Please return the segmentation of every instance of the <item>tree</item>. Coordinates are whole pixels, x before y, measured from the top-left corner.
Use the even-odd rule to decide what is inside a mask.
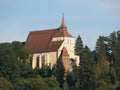
[[[12,45],[12,49],[15,54],[15,55],[19,62],[19,64],[21,71],[21,75],[22,77],[26,77],[26,74],[31,71],[32,68],[30,66],[30,61],[31,57],[28,52],[24,49],[24,47],[22,43],[18,41],[14,41],[10,44]]]
[[[17,42],[12,42],[12,44],[10,43],[1,43],[0,46],[0,69],[1,73],[0,71],[0,76],[4,77],[9,80],[13,81],[17,78],[22,77],[26,77],[28,73],[29,72],[31,71],[31,67],[30,66],[27,62],[26,60],[29,58],[28,52],[25,51],[22,44],[21,43],[16,41]]]
[[[65,81],[63,86],[64,88],[64,90],[69,90],[67,82]]]
[[[10,82],[4,78],[2,77],[0,77],[0,90],[14,90],[14,88],[12,84],[10,83],[12,82]]]
[[[120,81],[120,76],[119,78],[120,74],[120,56],[119,58],[120,54],[120,31],[114,32],[116,31],[112,32],[109,36],[106,37],[107,51],[107,54],[109,58],[110,63],[113,64],[113,68],[114,68],[116,73],[117,79],[118,80]]]
[[[107,59],[106,54],[106,49],[104,41],[104,37],[103,36],[99,36],[99,38],[96,43],[96,51],[98,59],[98,61],[101,65],[104,64],[104,63]]]
[[[78,68],[76,64],[74,67],[73,65],[73,69],[72,72],[71,72],[67,75],[67,79],[66,79],[68,84],[69,90],[75,90],[76,88],[76,83],[78,79],[78,75],[79,77],[78,72]]]
[[[43,65],[41,69],[39,71],[40,76],[43,78],[48,78],[52,76],[52,70],[50,66],[47,66]]]
[[[12,49],[12,45],[9,43],[1,43],[0,46],[0,76],[3,77],[7,78],[9,80],[13,80],[18,77],[20,76],[20,70],[19,63],[16,56],[15,55],[15,54]]]
[[[29,83],[27,84],[29,88],[28,90],[48,90],[48,88],[45,83],[43,79],[40,77],[39,78],[29,79],[28,78]],[[27,90],[27,89],[26,88],[26,90]]]
[[[109,72],[109,62],[107,58],[106,51],[106,46],[105,41],[103,36],[100,36],[98,40],[97,39],[96,47],[96,51],[98,58],[98,67],[100,71],[100,74],[99,78],[100,78],[107,82],[110,82],[108,74]]]
[[[112,84],[109,84],[107,83],[103,80],[98,80],[97,82],[97,86],[95,90],[114,90],[114,88]]]
[[[108,38],[108,40],[107,38],[108,44],[110,48],[109,52],[110,51],[109,53],[111,54],[111,55],[113,63],[113,66],[115,69],[117,77],[117,78],[120,82],[120,76],[119,78],[120,74],[120,31],[116,31],[118,32],[112,32]]]
[[[97,41],[96,46],[96,48],[97,62],[95,70],[96,83],[96,87],[94,87],[98,90],[104,89],[105,90],[113,90],[114,88],[113,84],[115,84],[115,82],[116,82],[114,69],[112,68],[110,64],[111,64],[109,61],[109,54],[110,56],[109,52],[110,46],[109,48],[107,41],[106,43],[106,38],[102,36],[101,35]]]
[[[51,78],[45,78],[44,81],[49,88],[49,90],[60,90],[59,83],[53,75]]]
[[[19,78],[21,79],[16,79],[16,82],[14,84],[15,90],[32,90],[28,87],[28,83],[31,83],[26,79]]]
[[[24,63],[28,63],[27,62],[26,60],[29,58],[29,54],[24,48],[24,47],[22,43],[17,41],[13,41],[12,44],[12,48],[15,53],[17,58],[18,58],[18,60]]]
[[[83,48],[83,43],[80,36],[78,36],[76,40],[75,49],[75,54],[81,56],[81,55]]]
[[[21,79],[18,79],[15,84],[14,87],[15,85],[15,90],[49,90],[49,89],[45,82],[44,83],[44,79],[40,77],[38,77],[36,78]]]
[[[110,64],[109,70],[109,74],[111,83],[114,85],[116,84],[117,80],[115,71],[112,64],[111,66]]]
[[[93,67],[94,61],[93,56],[90,50],[86,45],[83,50],[82,55],[81,61],[79,69],[79,80],[80,84],[79,89],[82,90],[91,90],[95,89],[92,87],[94,84],[92,80],[93,78],[92,79],[93,73],[92,69],[93,71]],[[78,86],[77,87],[78,89]]]
[[[62,57],[61,54],[59,58],[56,63],[56,64],[53,68],[53,73],[59,83],[59,87],[62,88],[63,88],[64,80],[65,69],[62,61]]]

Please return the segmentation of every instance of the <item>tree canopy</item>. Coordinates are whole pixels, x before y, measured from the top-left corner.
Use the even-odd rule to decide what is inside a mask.
[[[23,45],[21,42],[15,41],[11,43],[0,43],[0,90],[119,90],[120,88],[120,31],[114,31],[108,36],[99,36],[97,40],[95,50],[91,51],[87,45],[83,47],[83,43],[82,40],[80,36],[76,39],[75,50],[75,54],[79,55],[80,57],[80,62],[79,66],[74,65],[73,70],[65,75],[65,69],[62,61],[62,57],[60,56],[56,63],[52,68],[48,66],[43,66],[42,68],[38,68],[32,69],[31,65],[32,55],[31,53],[25,50]]]

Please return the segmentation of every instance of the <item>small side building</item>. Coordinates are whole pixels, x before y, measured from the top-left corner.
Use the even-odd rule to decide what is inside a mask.
[[[41,68],[43,64],[44,65],[48,65],[52,67],[53,67],[54,64],[56,64],[56,62],[58,59],[60,55],[62,55],[62,59],[63,63],[64,66],[66,71],[70,71],[72,70],[72,66],[73,62],[76,63],[77,67],[79,64],[79,56],[75,55],[74,49],[75,43],[74,45],[75,40],[74,42],[74,38],[67,30],[67,26],[65,24],[64,18],[63,16],[61,24],[59,28],[44,30],[35,31],[31,31],[29,34],[25,44],[24,47],[27,51],[29,51],[33,54],[32,67],[33,69],[37,67]]]

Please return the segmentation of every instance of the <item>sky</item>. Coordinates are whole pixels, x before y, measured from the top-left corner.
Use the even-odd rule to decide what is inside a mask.
[[[60,26],[62,18],[64,12],[64,17],[68,30],[75,38],[75,39],[80,35],[82,39],[84,45],[86,45],[92,50],[96,49],[95,48],[96,42],[99,36],[109,36],[113,31],[117,31],[120,30],[120,0],[0,0],[0,43],[4,42],[21,41],[21,42],[26,41],[28,35],[30,31],[41,30],[48,29],[57,28]]]

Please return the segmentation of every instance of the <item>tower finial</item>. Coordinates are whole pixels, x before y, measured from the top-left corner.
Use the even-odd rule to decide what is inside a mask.
[[[63,19],[64,17],[64,11],[63,13]]]
[[[64,12],[63,14],[62,21],[60,27],[59,26],[60,30],[67,30],[67,26],[65,25],[64,16]]]

